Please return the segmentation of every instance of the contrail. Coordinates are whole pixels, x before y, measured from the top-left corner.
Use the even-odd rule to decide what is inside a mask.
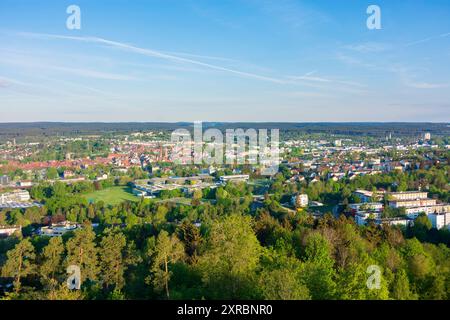
[[[439,35],[427,38],[416,41],[410,43],[405,45],[405,47],[407,47],[415,45],[426,42],[430,41],[435,39],[442,38],[449,36],[450,36],[450,33],[444,33]]]
[[[140,48],[129,44],[109,40],[97,37],[89,37],[69,36],[34,33],[20,33],[18,35],[45,38],[54,39],[71,40],[94,43],[103,44],[131,52],[147,56],[178,62],[187,63],[215,70],[226,72],[245,77],[281,84],[285,84],[289,82],[279,79],[237,70],[224,67],[178,56],[161,52],[156,50]]]

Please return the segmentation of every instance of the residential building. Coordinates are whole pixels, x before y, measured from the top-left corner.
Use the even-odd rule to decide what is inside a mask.
[[[33,184],[31,180],[23,180],[18,182],[17,181],[17,185],[20,187],[31,187]]]
[[[250,175],[227,175],[223,176],[220,176],[220,182],[228,182],[230,181],[235,182],[248,181],[250,177],[248,176]]]
[[[400,208],[405,207],[403,208],[422,207],[435,206],[436,204],[436,200],[434,199],[419,199],[415,200],[405,200],[393,201],[389,201],[389,206],[393,208]]]
[[[79,225],[66,221],[60,223],[45,227],[41,227],[39,230],[39,235],[46,236],[54,237],[57,236],[61,236],[67,232],[70,231],[74,231],[79,228],[81,228]]]
[[[367,210],[378,212],[382,211],[383,207],[383,204],[378,202],[368,202],[364,203],[360,203],[350,204],[349,207],[356,212],[369,211]]]
[[[427,192],[417,191],[406,191],[404,192],[392,192],[388,193],[388,195],[389,199],[401,201],[412,200],[425,199],[429,198]]]
[[[410,207],[405,209],[405,212],[408,217],[413,219],[417,218],[420,213],[424,213],[427,215],[434,213],[441,213],[450,212],[450,204],[440,204],[432,206],[416,207]]]
[[[433,213],[428,215],[428,217],[432,224],[432,227],[439,230],[450,226],[450,212],[446,212],[444,213]]]
[[[8,193],[4,193],[0,195],[0,204],[4,204],[14,202],[26,202],[30,200],[30,195],[28,191],[26,190],[15,190],[13,191]]]
[[[291,200],[292,205],[293,205],[298,208],[303,208],[308,206],[308,195],[306,194],[297,194],[292,197]]]
[[[374,212],[366,211],[362,211],[355,214],[355,222],[359,225],[366,225],[369,219],[370,220],[377,220],[381,219],[381,212]]]
[[[14,233],[21,232],[21,226],[0,226],[0,237],[8,237],[14,234]]]
[[[371,202],[372,200],[373,192],[365,190],[359,189],[360,190],[356,190],[353,194],[360,199],[360,201],[364,203]]]

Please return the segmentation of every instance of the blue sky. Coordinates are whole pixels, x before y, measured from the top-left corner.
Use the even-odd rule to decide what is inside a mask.
[[[295,122],[316,121],[421,121],[450,122],[450,2],[446,0],[347,1],[317,0],[139,0],[135,1],[107,0],[38,1],[0,0],[0,122],[25,121],[283,121]],[[366,7],[376,3],[381,9],[382,30],[368,30]],[[73,4],[81,8],[81,30],[66,29],[66,8]]]

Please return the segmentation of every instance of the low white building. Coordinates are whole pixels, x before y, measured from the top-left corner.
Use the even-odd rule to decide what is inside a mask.
[[[382,211],[383,207],[383,204],[378,202],[368,202],[366,203],[359,203],[351,204],[349,205],[350,209],[351,209],[357,212],[364,211],[369,211],[367,210],[379,212]]]
[[[417,191],[407,191],[403,192],[392,192],[388,193],[388,196],[393,200],[404,201],[411,200],[425,199],[429,198],[427,192]]]
[[[49,237],[61,236],[67,232],[71,231],[75,231],[76,229],[81,228],[78,224],[73,223],[66,221],[61,223],[55,224],[50,225],[52,226],[45,227],[41,227],[39,230],[39,235],[44,236],[51,236]]]
[[[8,193],[4,193],[0,195],[0,204],[4,204],[12,202],[26,202],[30,200],[30,195],[28,191],[24,190],[15,190],[13,191]]]
[[[366,211],[362,212],[358,212],[356,215],[355,213],[355,220],[356,224],[361,225],[366,225],[369,219],[370,220],[377,220],[381,219],[381,212],[371,212]]]
[[[29,187],[33,186],[33,182],[30,180],[25,180],[17,182],[17,185],[20,187]]]
[[[291,201],[292,205],[296,207],[300,207],[303,208],[308,206],[308,195],[306,194],[299,194],[292,196]]]
[[[402,226],[407,227],[412,225],[413,224],[413,220],[407,218],[397,217],[395,218],[386,218],[380,219],[375,222],[377,224],[386,224],[390,226],[396,225],[397,226]]]
[[[413,207],[406,208],[405,211],[406,214],[409,218],[414,219],[418,217],[420,213],[424,213],[427,215],[435,213],[443,213],[450,212],[450,204],[440,204],[433,206]]]
[[[8,237],[12,235],[17,232],[21,232],[21,226],[0,226],[0,237]]]
[[[248,176],[250,175],[226,175],[224,176],[220,176],[220,181],[223,182],[235,181],[237,182],[244,181],[248,181],[250,177]]]
[[[436,199],[418,199],[414,200],[399,200],[389,201],[389,206],[393,208],[400,208],[425,207],[434,206],[437,204]]]
[[[383,196],[383,192],[379,191],[375,192],[375,193],[371,191],[360,189],[357,190],[352,193],[362,201],[360,202],[371,202],[372,200],[376,201],[380,201],[381,200]]]

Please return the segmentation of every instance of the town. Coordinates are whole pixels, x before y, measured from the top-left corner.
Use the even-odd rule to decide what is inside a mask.
[[[35,249],[45,245],[39,259],[59,262],[48,267],[59,275],[49,278],[45,272],[35,290],[44,294],[65,295],[78,300],[82,295],[57,286],[64,277],[64,266],[71,261],[81,261],[76,250],[81,246],[85,256],[82,270],[111,270],[117,278],[108,278],[92,273],[83,285],[88,295],[99,278],[105,284],[102,297],[125,296],[137,299],[141,294],[131,279],[140,266],[150,265],[150,276],[155,285],[148,296],[168,298],[175,294],[191,297],[181,280],[170,280],[169,265],[160,264],[158,255],[165,240],[174,254],[170,269],[180,264],[194,268],[203,268],[203,263],[214,263],[209,256],[207,244],[221,247],[236,243],[237,248],[257,245],[250,241],[253,236],[258,246],[272,250],[278,255],[296,256],[303,260],[315,234],[327,244],[342,236],[330,253],[336,264],[332,269],[348,265],[358,245],[369,248],[380,243],[377,237],[385,237],[386,241],[409,246],[414,241],[450,246],[449,162],[450,142],[447,126],[431,132],[416,128],[414,135],[401,129],[393,130],[336,128],[334,133],[323,132],[322,127],[312,130],[285,128],[280,131],[278,171],[272,175],[262,174],[263,162],[181,164],[174,161],[175,143],[170,140],[171,125],[156,130],[148,129],[63,134],[35,135],[3,135],[0,146],[0,242],[2,246],[3,276],[0,280],[0,293],[25,295],[22,286],[31,287],[37,276],[32,270],[29,276],[20,277],[8,267],[13,261],[11,250],[28,250],[31,258]],[[299,299],[329,298],[344,294],[304,287],[302,280],[292,280],[302,290],[289,292]],[[117,259],[124,266],[115,270],[105,255],[109,244],[118,244]],[[417,276],[411,276],[411,286],[408,298],[429,295],[428,288],[414,282]],[[400,298],[399,293],[374,292],[362,289],[369,298]],[[270,287],[263,287],[262,298],[280,298]],[[208,287],[212,282],[197,290],[213,290],[210,297],[229,297]],[[345,281],[339,270],[337,274],[327,281]],[[355,233],[353,243],[346,240],[345,232]],[[247,160],[251,153],[248,147],[241,156]],[[376,134],[359,134],[357,130],[369,130]],[[249,243],[241,244],[246,231]],[[57,257],[52,257],[50,249],[60,252]],[[228,239],[217,244],[214,237]],[[426,259],[420,255],[403,259]],[[354,231],[336,231],[347,227]],[[394,277],[390,286],[398,285]],[[238,140],[232,146],[238,151]],[[209,148],[205,141],[201,148]],[[161,290],[156,283],[164,283]],[[38,268],[47,268],[45,263]]]
[[[203,165],[177,166],[172,160],[174,145],[163,132],[138,132],[106,138],[101,136],[82,136],[74,138],[58,138],[42,143],[17,143],[14,139],[1,145],[0,207],[2,211],[0,233],[4,235],[11,235],[14,230],[20,231],[25,225],[9,226],[8,221],[11,210],[45,206],[43,199],[30,196],[39,184],[63,184],[77,190],[75,194],[88,194],[84,197],[92,204],[96,191],[121,188],[127,199],[170,199],[188,204],[194,199],[201,201],[215,189],[230,183],[243,183],[254,187],[252,208],[264,206],[264,197],[278,195],[282,200],[282,208],[288,212],[305,210],[316,217],[328,212],[336,216],[343,214],[350,215],[359,226],[369,223],[413,226],[416,218],[423,214],[427,216],[434,229],[450,229],[450,206],[448,202],[448,172],[444,171],[438,186],[431,186],[429,181],[414,181],[413,186],[395,181],[370,184],[370,190],[358,189],[359,180],[378,180],[370,177],[385,177],[402,176],[406,173],[448,168],[449,145],[434,143],[430,133],[426,132],[418,139],[405,144],[392,138],[392,133],[370,147],[348,138],[311,140],[292,139],[281,142],[280,174],[269,177],[260,176],[259,166],[238,165],[210,166]],[[329,192],[329,199],[320,190],[345,182],[354,182],[355,189],[340,201]],[[65,221],[68,230],[72,230],[72,225],[84,221]],[[278,189],[281,174],[283,179]],[[56,231],[60,235],[63,229]],[[438,187],[443,192],[436,192]]]

